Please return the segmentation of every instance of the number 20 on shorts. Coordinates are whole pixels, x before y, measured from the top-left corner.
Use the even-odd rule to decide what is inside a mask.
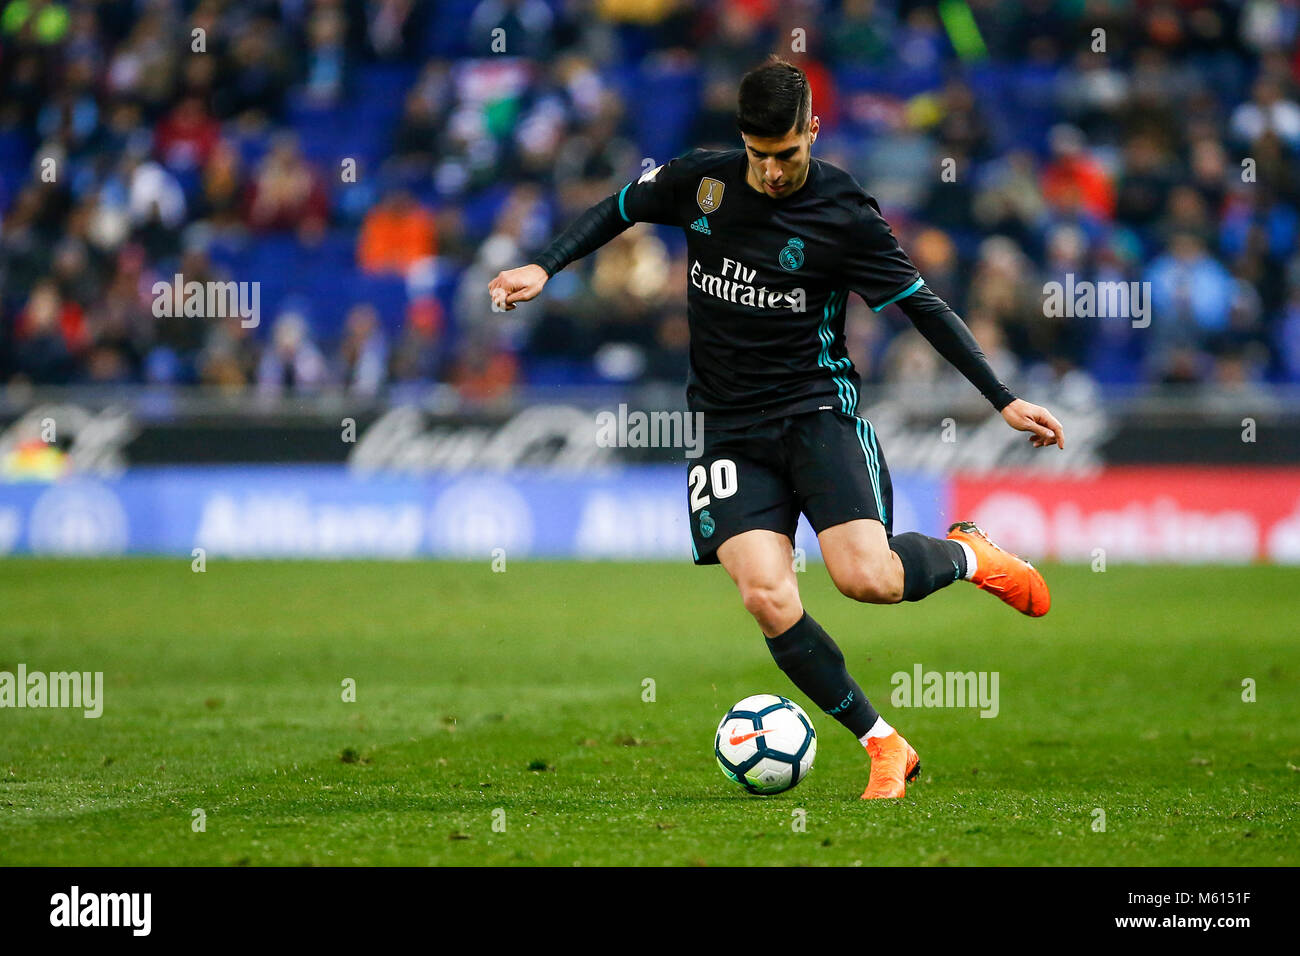
[[[707,470],[703,464],[694,466],[688,474],[688,484],[690,488],[690,505],[692,514],[710,504],[712,499],[706,491],[710,492],[713,498],[722,499],[735,495],[738,485],[737,471],[734,461],[727,459],[719,459],[712,462]]]

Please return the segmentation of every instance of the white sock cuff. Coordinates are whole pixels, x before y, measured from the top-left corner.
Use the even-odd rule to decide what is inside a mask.
[[[861,744],[865,746],[870,738],[875,737],[887,737],[894,732],[893,728],[885,721],[883,717],[878,716],[871,728],[863,737],[859,738]]]
[[[967,571],[963,579],[971,580],[976,571],[977,565],[977,560],[973,549],[964,541],[958,541],[965,554]]]

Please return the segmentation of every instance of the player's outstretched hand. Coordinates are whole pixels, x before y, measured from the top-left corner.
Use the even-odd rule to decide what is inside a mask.
[[[1016,399],[1002,409],[1002,416],[1012,428],[1031,433],[1031,444],[1035,447],[1043,447],[1055,444],[1064,450],[1064,434],[1062,425],[1047,409],[1027,402],[1021,399]]]
[[[518,302],[528,301],[540,294],[549,277],[544,269],[536,264],[530,264],[525,266],[500,272],[488,285],[494,308],[504,311],[513,310]]]

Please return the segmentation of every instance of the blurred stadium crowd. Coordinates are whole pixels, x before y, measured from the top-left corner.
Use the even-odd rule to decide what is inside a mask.
[[[1275,0],[1148,2],[1044,0],[929,3],[802,0],[0,0],[0,381],[8,383],[199,383],[282,394],[449,384],[469,401],[496,399],[516,386],[684,380],[687,350],[683,235],[642,225],[556,277],[536,304],[494,315],[484,288],[496,271],[526,263],[564,223],[647,168],[695,146],[738,147],[733,110],[738,76],[776,50],[808,70],[823,131],[814,154],[847,168],[878,200],[927,282],[965,318],[1007,382],[1075,380],[1094,388],[1194,381],[1229,390],[1300,381],[1300,4]],[[851,352],[867,381],[941,381],[951,374],[894,309],[874,316],[855,296],[850,307]],[[179,273],[187,280],[257,280],[263,319],[254,330],[229,317],[155,317],[153,284]],[[1044,282],[1077,280],[1150,282],[1154,322],[1143,330],[1124,318],[1050,318],[1043,308]]]

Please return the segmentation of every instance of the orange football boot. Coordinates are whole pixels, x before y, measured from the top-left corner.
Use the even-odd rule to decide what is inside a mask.
[[[868,785],[860,799],[900,798],[905,797],[906,783],[915,781],[920,776],[921,766],[918,754],[896,730],[885,737],[869,737],[866,748],[871,760],[871,767]]]
[[[994,595],[1020,612],[1032,617],[1040,617],[1048,613],[1051,605],[1050,593],[1041,573],[1025,560],[1000,548],[974,522],[962,521],[951,525],[946,538],[966,543],[976,555],[977,567],[971,581],[979,588]]]

